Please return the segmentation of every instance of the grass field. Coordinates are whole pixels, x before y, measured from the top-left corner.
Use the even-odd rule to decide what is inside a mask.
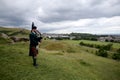
[[[36,68],[32,66],[32,58],[28,56],[29,48],[29,43],[22,42],[13,44],[0,44],[0,80],[120,80],[120,62],[110,59],[97,56],[93,54],[90,54],[82,48],[84,47],[79,47],[78,43],[80,42],[78,41],[57,41],[47,40],[45,41],[43,40],[41,45],[40,48],[37,63],[38,61],[39,66]]]

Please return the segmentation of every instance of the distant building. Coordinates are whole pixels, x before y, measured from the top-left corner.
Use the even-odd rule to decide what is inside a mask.
[[[110,36],[106,36],[108,37],[100,37],[99,36],[98,41],[110,41],[114,39]]]
[[[116,42],[120,42],[120,36],[116,35],[115,37],[114,35],[114,41]]]
[[[112,35],[111,37],[110,35],[106,37],[100,37],[99,36],[98,41],[107,41],[111,42],[112,41],[116,42],[120,42],[120,36]]]
[[[72,40],[76,38],[75,36],[70,36],[70,40]]]
[[[70,38],[69,34],[60,34],[48,33],[43,33],[42,35],[46,38]]]

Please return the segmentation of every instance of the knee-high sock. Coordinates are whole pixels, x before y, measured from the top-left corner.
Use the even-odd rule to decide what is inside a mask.
[[[36,57],[33,56],[32,59],[33,57],[33,65],[36,65]]]

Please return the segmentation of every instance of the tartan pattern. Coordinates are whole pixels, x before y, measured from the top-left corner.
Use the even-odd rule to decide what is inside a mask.
[[[30,46],[29,56],[37,56],[38,52],[38,48],[37,50],[35,46]]]

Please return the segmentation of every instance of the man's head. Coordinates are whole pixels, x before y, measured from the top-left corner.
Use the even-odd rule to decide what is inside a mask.
[[[35,26],[33,26],[32,29],[37,29],[37,27]]]
[[[33,25],[32,30],[36,30],[37,28],[38,27],[34,26]]]

